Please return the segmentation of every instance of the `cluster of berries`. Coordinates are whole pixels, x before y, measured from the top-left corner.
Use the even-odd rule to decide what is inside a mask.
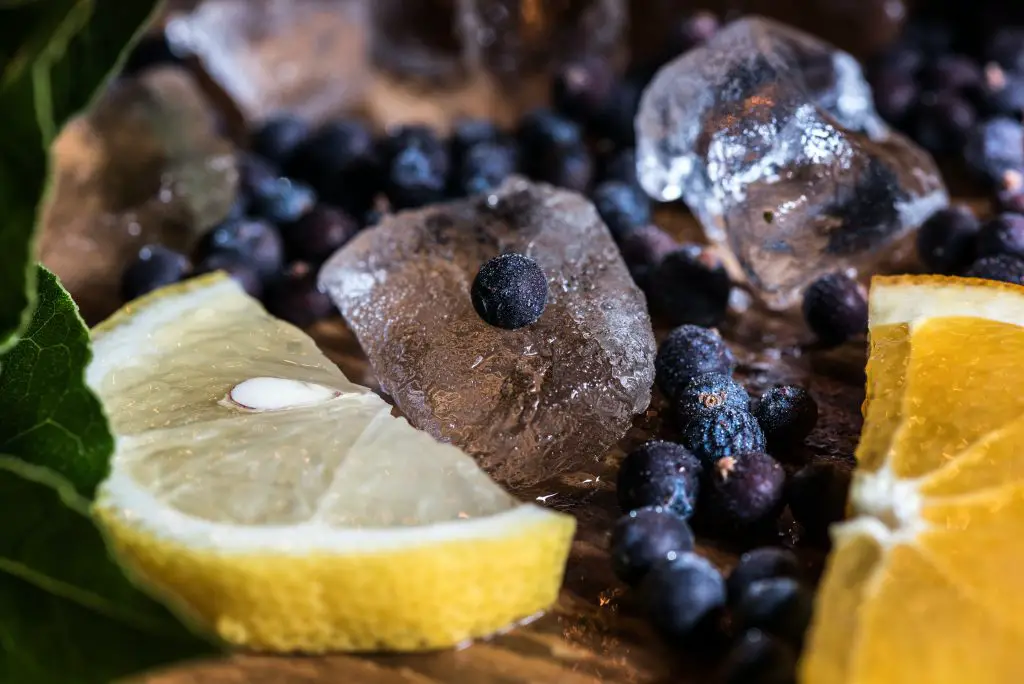
[[[923,225],[918,233],[917,244],[919,258],[924,267],[935,273],[981,278],[1024,285],[1024,215],[1010,212],[1003,213],[982,224],[971,210],[963,206],[954,206],[935,213]]]

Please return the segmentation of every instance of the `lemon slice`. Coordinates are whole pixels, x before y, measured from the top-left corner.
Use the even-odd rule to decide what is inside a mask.
[[[874,279],[870,299],[870,351],[864,425],[849,502],[850,519],[833,528],[834,546],[816,602],[815,615],[801,667],[801,684],[961,684],[1001,684],[1021,681],[1024,674],[1024,597],[1018,589],[1024,551],[1024,392],[1024,287],[981,280],[922,276]]]
[[[270,316],[230,280],[214,275],[165,289],[130,304],[94,330],[94,357],[86,378],[105,404],[117,441],[110,475],[100,490],[94,510],[117,558],[130,573],[185,618],[229,643],[267,651],[416,650],[446,647],[493,632],[542,611],[556,600],[574,527],[573,518],[516,500],[485,475],[466,454],[411,427],[372,392],[347,380],[303,332]]]

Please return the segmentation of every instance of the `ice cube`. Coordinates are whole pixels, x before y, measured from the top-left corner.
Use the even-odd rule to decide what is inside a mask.
[[[215,112],[192,77],[185,71],[173,67],[150,70],[135,78],[116,81],[88,113],[70,123],[54,144],[54,187],[44,215],[39,258],[58,275],[77,301],[87,322],[97,322],[117,308],[122,267],[148,242],[158,242],[186,251],[200,234],[227,215],[236,197],[237,175],[232,144],[218,133]]]
[[[247,119],[258,120],[285,110],[317,122],[356,103],[367,81],[369,57],[367,3],[356,0],[202,0],[191,12],[173,14],[165,28],[169,42],[179,52],[196,54],[209,74],[232,99]]]
[[[589,201],[574,193],[512,177],[493,194],[402,213],[386,218],[379,226],[363,232],[329,260],[319,277],[360,341],[383,388],[414,425],[467,450],[495,477],[509,485],[530,484],[567,469],[590,467],[627,431],[635,414],[647,409],[651,395],[655,343],[643,296],[633,282],[608,231]],[[535,259],[548,277],[549,293],[546,308],[536,323],[514,331],[487,325],[474,310],[469,291],[480,265],[504,252],[520,252]]]
[[[649,195],[664,202],[682,198],[698,217],[708,238],[725,247],[736,275],[747,280],[759,297],[771,308],[784,308],[795,302],[804,286],[823,273],[849,267],[870,269],[891,246],[949,200],[938,169],[929,155],[898,133],[891,131],[875,112],[869,88],[854,58],[811,36],[771,20],[751,16],[731,23],[704,46],[690,51],[662,68],[645,92],[636,121],[638,175]]]

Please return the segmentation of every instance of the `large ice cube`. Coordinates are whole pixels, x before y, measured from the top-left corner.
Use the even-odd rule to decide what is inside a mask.
[[[493,194],[397,214],[355,238],[323,267],[319,278],[356,334],[384,388],[414,425],[469,450],[493,476],[508,484],[527,484],[571,468],[587,468],[627,431],[635,414],[647,408],[651,395],[655,342],[645,304],[608,232],[592,205],[580,195],[513,177]],[[515,331],[489,326],[474,312],[469,289],[481,264],[508,251],[528,254],[540,264],[549,280],[548,306],[536,323]]]
[[[726,247],[737,273],[748,281],[769,306],[781,309],[793,303],[805,285],[822,273],[846,267],[867,268],[892,244],[949,201],[939,173],[930,155],[888,128],[875,112],[869,88],[854,58],[815,38],[784,25],[757,17],[734,21],[704,46],[691,51],[662,68],[644,94],[636,121],[638,174],[647,193],[664,202],[682,198],[699,218],[709,239]]]

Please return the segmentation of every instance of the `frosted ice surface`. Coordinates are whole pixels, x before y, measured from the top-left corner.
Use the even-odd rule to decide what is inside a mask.
[[[661,69],[643,95],[636,122],[638,171],[641,183],[650,196],[665,202],[682,198],[699,219],[709,239],[725,247],[734,268],[769,306],[782,308],[794,303],[805,285],[823,273],[846,267],[869,268],[889,247],[949,201],[938,170],[930,156],[900,134],[890,130],[875,112],[869,87],[855,59],[818,39],[772,20],[752,16],[732,22],[704,46],[686,53]]]
[[[319,277],[359,339],[382,386],[414,425],[467,450],[499,481],[512,485],[534,483],[563,470],[588,467],[627,431],[635,414],[647,409],[651,396],[655,342],[646,306],[604,224],[586,199],[570,192],[513,177],[492,195],[437,205],[388,217],[377,227],[363,232],[330,259]],[[480,265],[499,254],[510,251],[528,254],[540,264],[549,280],[548,306],[536,323],[515,331],[489,326],[474,311],[469,290]]]

